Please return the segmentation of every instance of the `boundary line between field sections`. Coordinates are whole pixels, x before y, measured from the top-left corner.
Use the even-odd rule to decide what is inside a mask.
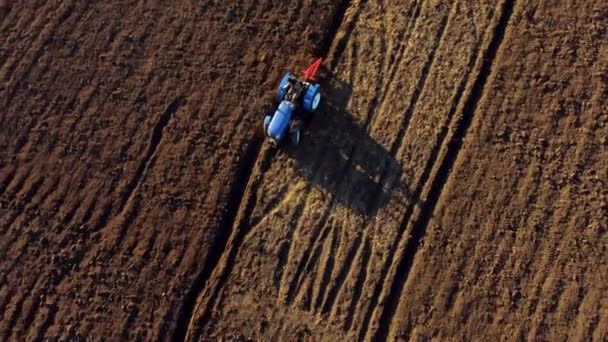
[[[488,46],[482,57],[482,63],[469,94],[464,103],[460,120],[456,125],[455,131],[451,139],[447,143],[444,156],[431,183],[427,199],[422,206],[419,217],[413,224],[411,235],[402,255],[396,263],[395,278],[391,284],[386,299],[382,301],[386,304],[381,308],[378,330],[373,334],[373,340],[386,340],[390,334],[391,323],[397,310],[398,301],[407,280],[415,257],[437,203],[442,193],[443,188],[451,173],[452,169],[461,149],[463,140],[466,134],[483,93],[487,80],[491,73],[493,62],[504,38],[505,31],[511,17],[515,4],[515,0],[505,0],[502,6],[502,10]],[[402,224],[407,224],[409,220],[405,220]]]

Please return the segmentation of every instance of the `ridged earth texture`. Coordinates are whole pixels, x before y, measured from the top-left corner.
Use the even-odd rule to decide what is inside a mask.
[[[1,1],[0,6],[0,340],[358,340],[608,340],[608,1],[437,0],[177,1]],[[271,148],[261,135],[262,119],[270,110],[279,80],[286,71],[300,72],[319,56],[326,57],[321,75],[322,104],[306,125],[300,147]]]

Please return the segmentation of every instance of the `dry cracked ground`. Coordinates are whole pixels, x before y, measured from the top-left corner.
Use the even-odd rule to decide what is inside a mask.
[[[4,1],[0,1],[0,340],[430,340],[607,340],[608,334],[608,3],[601,1],[443,0],[167,1]],[[301,71],[318,56],[325,57],[322,106],[309,123],[300,148],[271,149],[261,135],[261,121],[284,71]]]

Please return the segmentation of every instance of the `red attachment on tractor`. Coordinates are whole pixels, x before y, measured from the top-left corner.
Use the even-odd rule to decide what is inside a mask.
[[[316,81],[318,76],[320,67],[323,61],[323,57],[319,58],[304,71],[304,77],[306,82]]]

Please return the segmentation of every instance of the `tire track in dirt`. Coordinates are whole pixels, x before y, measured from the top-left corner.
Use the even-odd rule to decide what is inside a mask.
[[[362,275],[358,276],[355,283],[353,291],[353,297],[347,311],[343,327],[346,332],[351,330],[358,303],[360,299],[363,292],[363,287],[367,279],[369,263],[371,258],[372,250],[368,236],[364,236],[364,240],[362,244],[362,248],[359,249],[358,257],[360,260]],[[336,294],[336,298],[339,296]]]
[[[116,250],[122,243],[126,235],[127,229],[136,217],[139,207],[139,203],[134,198],[144,179],[147,171],[151,166],[153,162],[160,143],[162,139],[164,130],[177,110],[185,103],[186,99],[180,96],[173,100],[159,118],[151,133],[150,140],[144,157],[141,161],[134,175],[131,180],[127,185],[120,196],[120,206],[116,218],[120,218],[119,230],[116,238],[111,247],[111,251]],[[104,223],[104,217],[103,215],[100,223]]]
[[[368,327],[370,323],[373,313],[376,308],[383,286],[387,281],[391,265],[389,261],[394,259],[395,253],[397,253],[399,244],[402,240],[407,228],[407,224],[415,209],[416,203],[419,203],[422,192],[428,182],[431,172],[436,164],[435,162],[448,132],[448,129],[464,91],[470,74],[478,56],[480,46],[482,42],[480,41],[476,46],[475,51],[471,54],[465,75],[461,81],[457,89],[448,114],[447,122],[442,128],[437,144],[433,148],[424,168],[424,170],[416,187],[412,194],[412,203],[407,209],[401,220],[399,227],[398,237],[390,249],[388,260],[381,271],[382,279],[376,287],[374,295],[372,298],[372,303],[368,308],[363,323],[363,327]],[[364,337],[362,335],[368,328],[359,331],[360,338]],[[386,171],[381,178],[382,181],[386,176]],[[399,150],[398,146],[395,150]]]
[[[131,202],[135,190],[139,188],[144,177],[144,173],[148,168],[151,162],[152,158],[155,154],[162,139],[164,130],[168,124],[171,118],[183,103],[185,99],[181,98],[178,98],[174,100],[160,116],[151,133],[150,140],[144,156],[137,168],[135,173],[123,191],[120,202],[121,204],[119,212],[123,211],[127,203]]]
[[[276,265],[274,269],[273,281],[276,288],[280,290],[277,291],[280,293],[283,282],[285,267],[288,261],[289,255],[291,251],[292,245],[293,237],[298,226],[297,222],[298,222],[300,217],[302,217],[307,202],[307,198],[295,207],[294,214],[289,223],[289,227],[294,227],[289,230],[285,241],[281,243],[278,253],[278,260]]]
[[[286,291],[287,291],[285,302],[287,304],[292,304],[298,293],[302,284],[304,270],[309,270],[312,268],[311,261],[311,256],[319,253],[317,252],[313,252],[313,248],[318,245],[318,243],[326,238],[329,230],[329,228],[325,228],[330,214],[330,210],[326,210],[321,217],[316,234],[312,234],[306,249],[296,268],[296,271]],[[293,255],[293,237],[295,233],[296,227],[290,236],[290,246],[289,246],[286,260],[277,267],[283,268],[284,266]],[[306,190],[307,196],[303,203],[307,203],[310,193],[311,184],[309,184]],[[321,166],[325,153],[319,159],[319,161],[314,170],[318,170]],[[333,206],[334,197],[329,202],[329,207]],[[288,282],[287,279],[283,279],[279,284],[284,284]],[[283,293],[282,286],[279,289],[279,293]],[[303,210],[299,211],[300,215],[303,214]],[[295,223],[299,218],[297,216]]]
[[[443,39],[446,29],[447,23],[449,18],[449,14],[442,18],[432,46],[431,51],[423,67],[414,91],[406,109],[405,113],[396,138],[391,145],[390,152],[390,156],[395,156],[402,144],[405,136],[409,127],[409,124],[414,113],[420,97],[424,89],[433,64],[435,59],[435,55]],[[379,183],[385,185],[385,179],[388,175],[389,169],[388,165],[389,161],[387,160],[383,168],[384,172],[383,172]],[[374,198],[380,195],[381,191],[379,190]],[[378,198],[372,202],[374,202],[378,202]]]
[[[260,174],[268,168],[274,154],[272,150],[262,150],[264,139],[260,136],[256,136],[245,148],[234,178],[234,182],[228,197],[228,205],[219,229],[219,235],[212,245],[205,263],[185,297],[177,319],[175,330],[171,339],[175,341],[183,341],[190,335],[194,310],[199,299],[208,282],[216,270],[222,258],[227,254],[226,268],[219,274],[215,276],[217,280],[212,292],[210,302],[205,309],[205,313],[202,316],[202,325],[193,332],[194,336],[199,336],[199,332],[209,318],[212,302],[217,296],[224,282],[231,270],[231,266],[241,243],[248,231],[247,224],[256,200],[255,190],[259,187],[259,180],[251,179],[256,163],[260,159],[260,155],[263,153],[259,169]]]
[[[337,202],[338,194],[334,194],[330,200],[327,207],[318,226],[317,233],[312,235],[307,248],[301,258],[294,277],[290,286],[286,303],[291,305],[300,293],[302,286],[306,284],[306,274],[310,274],[314,267],[319,266],[318,261],[326,239],[332,227],[328,222]],[[353,19],[346,24],[347,28],[346,33],[341,38],[340,42],[350,40],[356,23],[363,7],[358,5]],[[357,145],[351,144],[348,148],[347,158],[342,169],[341,174],[345,174],[351,168],[354,156],[357,151]],[[335,58],[340,59],[344,54],[346,47],[346,42],[341,46],[338,44],[335,51],[339,51],[338,55],[334,54]],[[358,47],[355,40],[350,49],[352,60],[357,60],[357,54]],[[353,84],[354,71],[356,67],[352,62],[348,74],[350,78],[349,84]],[[372,117],[368,116],[363,125],[366,130]],[[337,182],[337,188],[340,188],[346,179]],[[312,277],[316,277],[316,272],[314,272]],[[331,61],[337,64],[340,61]]]
[[[395,156],[400,149],[408,129],[409,125],[417,106],[420,97],[426,86],[426,82],[435,59],[435,55],[442,41],[445,33],[449,15],[446,15],[440,23],[431,52],[422,68],[421,75],[405,112],[404,118],[397,135],[397,139],[391,144],[390,155]],[[362,245],[358,253],[363,253],[363,259],[364,263],[361,266],[364,275],[362,279],[356,276],[355,289],[355,296],[351,302],[350,308],[345,321],[345,327],[348,331],[352,325],[352,322],[362,290],[371,260],[369,256],[371,250],[366,253],[363,249],[366,246]],[[383,186],[377,192],[372,203],[377,203],[382,193],[382,189],[390,185],[391,181],[385,181],[390,170],[389,165],[385,163],[379,182]],[[420,13],[421,3],[417,1],[413,16],[413,23],[409,29],[408,34],[415,25]],[[397,67],[395,66],[391,72],[391,79],[394,79]],[[418,200],[415,197],[413,203],[409,208],[413,209]],[[340,284],[340,288],[336,294],[337,299],[343,285],[344,284]],[[403,53],[403,47],[398,55],[401,60]],[[387,89],[391,88],[392,84],[388,83]],[[411,214],[406,212],[405,217],[409,217]],[[371,305],[368,310],[370,310],[376,306]],[[366,219],[366,225],[370,222]],[[367,233],[364,239],[367,240]],[[331,310],[331,307],[326,310]]]
[[[437,173],[432,181],[428,196],[422,207],[419,219],[414,223],[409,241],[396,267],[395,278],[391,285],[380,315],[378,330],[373,335],[373,340],[384,340],[388,338],[390,326],[397,307],[399,296],[408,277],[412,263],[425,232],[444,185],[450,175],[452,167],[458,156],[464,137],[471,122],[489,75],[498,50],[501,44],[515,4],[515,0],[506,0],[503,4],[500,18],[494,31],[489,45],[482,58],[483,62],[473,84],[471,92],[464,105],[462,117],[458,123],[452,139],[447,143],[445,156],[439,165]],[[370,334],[369,327],[366,327],[366,335]],[[407,219],[403,222],[408,224]]]
[[[339,230],[336,226],[332,228],[333,233],[330,241],[326,241],[323,245],[324,260],[320,262],[323,267],[322,276],[320,281],[315,287],[313,284],[313,297],[311,301],[315,305],[311,305],[315,312],[318,312],[320,307],[321,307],[323,298],[326,292],[326,289],[329,284],[330,280],[335,264],[335,258],[333,254],[333,251],[337,250],[340,241]],[[318,289],[315,297],[315,289]],[[310,306],[307,310],[311,310]]]
[[[371,256],[372,250],[370,244],[370,240],[367,234],[363,235],[363,242],[357,252],[358,257],[361,261],[360,266],[361,264],[360,270],[361,274],[355,278],[355,282],[353,290],[353,296],[347,311],[343,326],[345,331],[349,331],[352,327],[353,322],[361,296],[363,292],[363,286],[367,280],[369,265],[371,261]],[[343,292],[342,291],[345,281],[351,277],[351,273],[356,269],[351,267],[345,279],[343,279],[339,289],[336,292],[334,297],[328,295],[325,306],[325,312],[333,316],[337,315],[336,314],[337,307],[334,306],[335,302]]]
[[[420,96],[423,91],[434,60],[435,53],[438,49],[444,35],[449,15],[446,15],[439,23],[435,39],[427,59],[421,70],[421,74],[416,85],[414,92],[406,109],[405,114],[396,139],[391,143],[390,155],[394,156],[401,145]],[[326,314],[333,311],[334,305],[342,290],[347,279],[354,271],[353,267],[355,258],[358,254],[367,263],[370,259],[365,253],[366,244],[360,243],[367,240],[367,235],[363,232],[359,232],[335,281],[333,286],[327,294],[321,311]],[[385,180],[390,170],[388,160],[382,169],[383,171],[379,183],[384,184],[381,188],[386,188]],[[410,30],[416,24],[420,11],[420,3],[416,3],[413,12]],[[397,67],[395,64],[393,70],[390,75],[387,87],[391,85],[390,80],[395,77]],[[351,319],[345,321],[345,326],[351,326],[354,311],[347,314]],[[382,190],[378,190],[377,194],[373,198],[372,202],[377,203]],[[365,279],[358,278],[356,282],[359,286],[363,286]],[[355,310],[357,297],[351,301],[351,308]],[[355,291],[356,296],[360,296],[361,289]],[[368,217],[362,225],[367,226],[369,219]],[[364,277],[369,273],[365,270]],[[399,54],[403,54],[402,50]]]
[[[292,279],[292,283],[287,290],[283,290],[284,284],[288,282],[284,273],[285,267],[293,255],[294,237],[299,227],[298,223],[310,199],[311,190],[311,185],[309,182],[305,189],[306,196],[302,202],[296,209],[293,217],[290,222],[290,225],[295,228],[290,230],[286,240],[289,241],[282,247],[279,260],[275,269],[279,295],[285,291],[287,292],[284,302],[289,303],[294,294],[291,293],[292,286],[295,286],[295,278]],[[322,153],[313,167],[313,174],[316,174],[321,166],[322,161],[326,154]],[[298,267],[297,272],[301,272],[300,267],[304,267],[302,260]],[[306,256],[310,253],[310,248],[312,248],[312,240],[309,245]],[[323,215],[319,222],[324,222],[327,216]]]
[[[380,94],[380,98],[374,107],[379,109],[376,110],[380,112],[382,106],[389,91],[395,84],[394,80],[397,73],[398,67],[401,63],[406,45],[410,38],[414,28],[418,21],[422,6],[423,0],[416,0],[415,4],[408,10],[411,16],[403,33],[399,35],[397,39],[400,43],[395,54],[389,57],[388,73],[389,75],[385,84]],[[371,126],[373,127],[376,122],[372,121]]]
[[[352,263],[357,255],[361,256],[366,245],[361,243],[362,237],[360,233],[356,238],[349,251],[347,252],[346,259],[338,273],[335,279],[335,284],[328,291],[324,290],[322,302],[318,302],[317,310],[321,310],[324,314],[329,313],[333,306],[336,299],[337,299],[345,281],[352,272]],[[389,76],[384,86],[384,91],[381,91],[383,85],[379,84],[375,92],[380,95],[374,98],[372,109],[372,113],[370,113],[371,123],[366,124],[367,130],[374,123],[373,117],[376,111],[374,108],[378,108],[379,104],[383,103],[386,96],[386,91],[390,86],[395,76],[398,63],[394,63],[395,55],[391,55],[392,63],[388,64],[389,72]],[[420,2],[416,2],[413,6],[408,9],[408,15],[410,19],[403,32],[399,34],[399,37],[408,36],[411,32],[411,28],[416,24],[420,11]],[[401,43],[396,54],[401,59],[405,44]],[[361,278],[356,282],[362,286]],[[325,284],[324,289],[330,284]],[[397,40],[402,42],[403,38]],[[369,258],[364,258],[364,260],[369,260]]]
[[[398,238],[394,241],[393,245],[389,250],[389,256],[387,260],[392,260],[402,239],[405,232],[405,225],[415,209],[416,203],[419,203],[421,193],[427,181],[431,171],[435,165],[436,155],[443,144],[443,138],[447,133],[448,125],[455,111],[456,107],[468,78],[468,76],[476,59],[477,53],[473,53],[470,60],[468,69],[454,98],[451,109],[448,115],[448,124],[444,125],[439,144],[436,145],[431,153],[419,182],[412,194],[412,204],[408,206],[406,211],[401,220],[402,222],[400,226]],[[380,294],[382,289],[382,285],[386,283],[390,268],[390,262],[386,262],[380,274],[383,280],[377,284],[372,297],[372,304],[367,308],[362,326],[367,327],[370,323],[372,314],[376,308]],[[380,178],[385,187],[393,182],[392,180],[385,180],[388,171],[386,167],[381,178]],[[435,43],[435,50],[432,50],[434,54],[442,38],[443,33],[440,33]],[[446,29],[447,21],[449,21],[448,14],[442,21],[442,27],[440,31]],[[359,330],[359,338],[362,339],[364,332],[369,329]],[[425,66],[427,73],[431,70],[428,60]],[[393,144],[394,153],[396,154],[400,147]],[[379,192],[374,202],[378,201]],[[401,144],[397,139],[395,143]]]
[[[322,240],[327,236],[327,229],[320,228],[317,232],[312,234],[303,257],[299,262],[296,270],[296,274],[292,280],[290,285],[287,290],[283,290],[283,285],[289,281],[284,276],[284,268],[291,257],[293,244],[293,238],[298,228],[296,224],[303,213],[306,206],[310,198],[310,191],[312,184],[308,183],[304,191],[306,194],[302,203],[298,207],[294,216],[291,220],[290,226],[295,227],[291,230],[287,240],[289,243],[281,247],[280,257],[275,269],[275,277],[277,286],[279,289],[279,294],[286,292],[284,302],[291,303],[296,296],[301,284],[301,275],[304,269],[311,269],[311,253],[313,248]],[[314,178],[323,163],[326,153],[321,153],[312,167],[312,174]],[[322,216],[317,226],[324,227],[328,219],[329,211],[326,211]],[[344,53],[344,49],[338,54],[333,54],[338,58]],[[278,199],[272,203],[279,203]],[[275,206],[271,203],[270,207]],[[272,211],[265,210],[267,213]],[[258,221],[253,225],[257,225]]]
[[[345,260],[342,265],[334,281],[334,284],[325,295],[325,299],[321,308],[321,312],[325,314],[329,313],[332,309],[337,298],[349,274],[352,272],[353,262],[358,254],[357,252],[362,245],[361,243],[362,239],[362,234],[358,234],[353,242],[351,247],[347,253]]]
[[[323,215],[318,225],[320,227],[315,234],[312,234],[308,246],[299,262],[294,276],[289,287],[286,302],[288,304],[292,304],[297,297],[302,287],[305,283],[305,275],[310,274],[314,267],[318,266],[318,261],[324,245],[325,240],[331,229],[327,223],[337,203],[338,194],[334,194],[328,204],[328,209],[324,211]],[[341,174],[345,174],[348,170],[352,168],[353,159],[358,150],[357,145],[351,145],[347,154],[347,159],[345,164],[342,168]],[[346,34],[342,37],[345,41],[350,39],[357,20],[351,20],[348,25],[349,29]],[[363,125],[365,131],[369,128],[375,112],[370,111]],[[340,59],[346,49],[346,44],[336,50],[339,54],[334,54],[335,58]],[[352,47],[352,60],[357,60],[357,50],[356,39]],[[355,65],[351,63],[351,69],[349,73],[351,79],[349,83],[353,83],[352,77],[355,75]],[[350,264],[354,256],[354,250],[347,255],[348,261],[342,264],[345,265]],[[356,13],[352,16],[358,18],[363,7],[358,5]],[[337,188],[341,188],[345,181],[345,178],[337,184]],[[328,284],[322,284],[322,288],[327,288]],[[321,293],[317,296],[325,296],[327,293]],[[380,85],[377,86],[376,93],[379,91]],[[339,61],[333,61],[335,64]],[[340,274],[344,273],[343,269]],[[313,275],[315,277],[316,271]]]
[[[324,245],[323,241],[327,238],[330,227],[326,224],[332,211],[333,210],[329,209],[324,214],[318,226],[323,227],[318,233],[312,235],[313,240],[308,244],[308,248],[304,251],[303,256],[300,260],[288,291],[286,303],[290,304],[294,301],[305,282],[305,274],[309,274],[317,264]],[[356,255],[358,255],[358,249],[362,248],[361,244],[362,236],[358,236],[345,255],[346,259],[339,270],[335,280],[338,284],[334,284],[331,288],[317,295],[324,300],[318,300],[319,306],[314,310],[321,310],[321,312],[326,313],[330,311],[337,296],[348,276],[351,272],[352,263]],[[411,18],[403,34],[409,34],[417,21],[419,15],[420,3],[416,3],[410,8]],[[370,107],[371,109],[363,126],[365,130],[368,130],[374,118],[378,104],[384,101],[375,100],[374,105]],[[355,145],[348,155],[348,159],[344,169],[343,173],[351,167],[358,149]],[[357,21],[351,19],[348,23],[348,34],[343,36],[342,39],[350,41],[352,32]],[[376,88],[377,99],[380,98],[384,99],[385,94],[381,92],[382,86],[380,82]],[[357,60],[356,49],[356,39],[354,39],[354,43],[352,60]],[[330,201],[329,208],[335,208],[336,200],[335,195]],[[391,81],[390,77],[394,77],[397,72],[393,72],[385,84],[385,88],[390,86]],[[359,6],[356,13],[352,17],[358,18],[363,8]],[[336,49],[342,53],[334,58],[339,59],[345,48],[345,45]],[[329,284],[322,284],[321,287],[326,289]],[[355,73],[352,69],[349,73],[353,77]],[[354,68],[354,64],[350,63],[351,68]],[[395,71],[397,66],[392,65]]]
[[[297,266],[296,271],[288,287],[285,302],[286,304],[291,305],[298,294],[302,285],[305,272],[303,271],[311,271],[313,263],[312,261],[317,259],[314,256],[319,254],[319,246],[313,252],[313,248],[318,245],[319,242],[325,240],[329,231],[329,228],[319,228],[318,235],[312,235],[316,237],[314,242],[311,241],[308,245],[307,249],[304,251],[303,256]],[[325,227],[329,214],[329,209],[323,215],[320,221],[319,227]],[[281,283],[285,283],[286,281],[281,281]]]
[[[331,229],[331,225],[327,224],[336,202],[336,196],[333,196],[328,205],[329,209],[325,211],[320,222],[317,234],[313,234],[306,250],[304,251],[303,256],[297,266],[295,274],[288,289],[287,297],[285,303],[292,304],[300,292],[305,282],[305,278],[306,274],[310,274],[313,269],[317,264],[324,245],[323,241],[325,241]],[[343,265],[345,266],[350,264],[354,257],[356,250],[354,246],[347,255],[347,261]],[[349,159],[343,169],[343,173],[350,168],[348,163],[352,158],[354,151],[351,151]],[[345,277],[344,267],[339,273],[338,278],[343,280]],[[327,287],[328,283],[323,286]]]
[[[341,58],[355,26],[361,12],[367,0],[356,0],[351,5],[350,0],[341,0],[332,24],[329,30],[329,33],[323,43],[326,51],[320,55],[325,56],[329,53],[331,54],[327,59],[333,63],[329,69],[333,69],[334,64],[337,64]],[[351,20],[344,21],[346,12],[350,8],[355,8],[355,12]],[[340,37],[336,37],[339,32],[344,32]],[[331,48],[335,46],[332,50]]]

